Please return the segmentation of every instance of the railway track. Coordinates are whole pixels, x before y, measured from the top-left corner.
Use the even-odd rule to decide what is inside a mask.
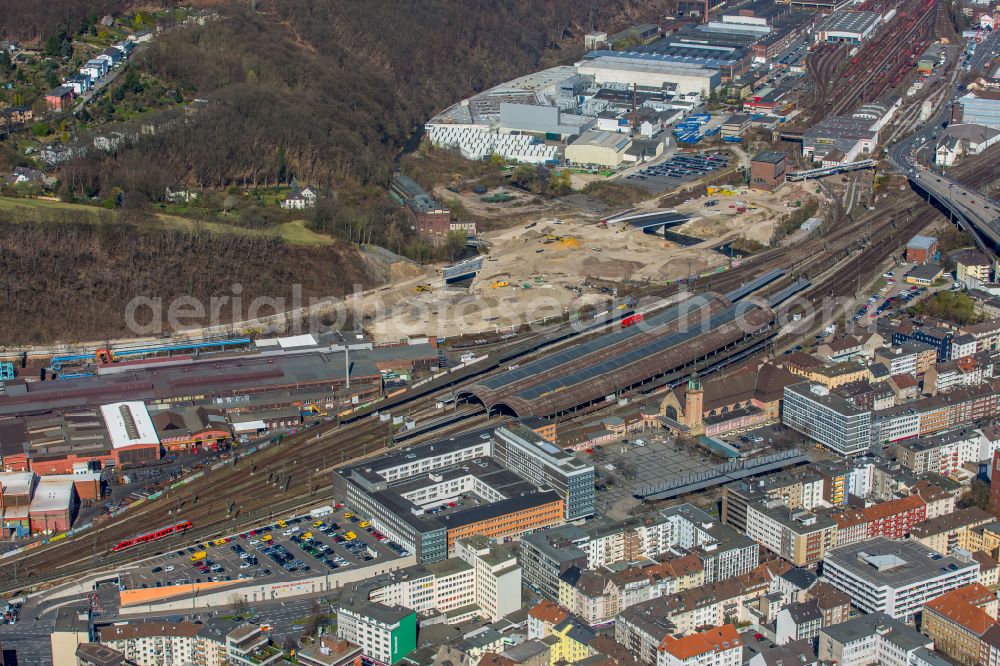
[[[878,35],[872,41],[880,50],[873,56],[863,50],[858,54],[863,58],[871,58],[862,72],[851,76],[843,82],[842,86],[833,86],[829,97],[824,100],[831,116],[843,113],[859,102],[864,103],[878,98],[890,84],[894,71],[903,64],[907,52],[919,41],[925,41],[935,24],[938,2],[934,2],[928,11],[919,15],[902,34],[896,34],[896,29],[890,29],[886,34]],[[913,2],[903,10],[912,14],[920,11],[919,3]],[[902,21],[902,17],[895,20]]]
[[[54,543],[0,561],[0,592],[19,591],[100,569],[118,566],[203,539],[246,529],[251,525],[332,499],[329,475],[335,467],[383,452],[391,440],[391,425],[374,417],[346,425],[322,424],[210,473],[77,537]],[[828,271],[856,250],[858,260],[846,263],[833,277],[811,287],[804,295],[814,302],[826,296],[854,294],[858,283],[867,282],[871,272],[909,237],[933,222],[939,213],[910,191],[893,201],[896,214],[878,211],[844,219],[836,210],[833,222],[820,234],[813,234],[793,247],[772,249],[761,253],[730,272],[693,283],[695,287],[726,291],[771,268],[784,268],[789,274],[784,280],[792,280],[801,273],[816,277]],[[195,526],[184,534],[116,553],[109,550],[119,541],[181,518],[191,520]],[[466,418],[407,441],[405,445],[486,425],[489,421],[485,414],[471,414]],[[412,413],[431,413],[436,398],[433,394],[414,399],[406,408]],[[645,291],[645,296],[665,296],[678,290],[677,284]],[[771,289],[782,288],[779,280]]]
[[[102,568],[118,566],[202,539],[240,530],[246,526],[330,500],[332,496],[329,476],[333,468],[384,451],[390,438],[389,425],[375,418],[338,428],[320,426],[285,439],[278,444],[212,472],[180,488],[166,493],[159,499],[128,511],[120,517],[81,535],[9,558],[0,565],[0,590],[7,592],[23,589]],[[194,527],[185,533],[116,553],[110,550],[119,541],[168,523],[178,516],[192,521]],[[487,423],[486,415],[473,415],[467,419],[432,433],[435,438]]]

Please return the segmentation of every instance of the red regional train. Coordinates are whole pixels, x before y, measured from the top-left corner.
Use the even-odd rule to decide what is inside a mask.
[[[193,526],[192,522],[188,520],[184,520],[175,524],[160,528],[131,538],[120,542],[111,549],[116,552],[138,545],[160,539],[173,534],[182,533]]]

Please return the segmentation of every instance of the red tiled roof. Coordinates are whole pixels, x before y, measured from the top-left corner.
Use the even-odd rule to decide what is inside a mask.
[[[918,495],[913,495],[906,497],[879,503],[862,510],[863,515],[869,522],[888,517],[892,515],[918,509],[926,505],[925,501]]]
[[[569,617],[569,612],[554,602],[549,600],[544,600],[531,609],[528,614],[532,617],[541,621],[547,624],[555,625]]]
[[[714,652],[719,653],[733,648],[741,649],[742,644],[736,628],[729,623],[720,627],[715,627],[705,631],[680,638],[668,636],[661,642],[659,649],[668,652],[676,658],[682,660]]]
[[[980,605],[996,599],[995,595],[978,582],[967,586],[950,591],[926,603],[925,608],[930,610],[953,623],[978,636],[982,636],[990,627],[998,623]]]

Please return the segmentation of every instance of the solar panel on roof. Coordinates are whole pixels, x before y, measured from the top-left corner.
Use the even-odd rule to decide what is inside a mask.
[[[681,313],[681,304],[688,308],[692,298],[681,303],[665,309],[644,319],[644,326],[620,329],[598,336],[546,357],[523,365],[513,370],[482,380],[479,384],[489,389],[498,390],[531,376],[543,373],[592,353],[617,345],[630,338],[648,331],[650,327],[661,326],[677,319]],[[711,301],[702,295],[703,304],[706,305]]]
[[[784,271],[777,269],[772,269],[759,277],[740,287],[727,293],[726,298],[730,301],[734,302],[741,299],[750,293],[776,280],[784,275]]]
[[[516,393],[517,397],[529,401],[559,390],[580,384],[597,377],[608,374],[626,365],[644,360],[656,354],[698,337],[704,333],[701,327],[693,326],[683,331],[679,331],[652,341],[644,345],[565,376],[557,377],[522,390]],[[707,330],[714,330],[735,320],[737,314],[745,312],[744,307],[732,306],[710,319]]]

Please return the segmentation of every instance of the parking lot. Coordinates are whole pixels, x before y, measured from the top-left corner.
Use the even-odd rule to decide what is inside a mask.
[[[626,183],[644,188],[652,192],[657,192],[676,188],[683,183],[692,181],[729,166],[729,154],[719,151],[696,154],[675,153],[669,160],[637,170],[623,179]]]
[[[895,310],[905,309],[915,302],[931,292],[940,290],[940,288],[930,289],[907,284],[901,280],[907,269],[904,267],[885,273],[883,277],[886,283],[882,288],[873,293],[869,297],[856,311],[852,317],[852,323],[860,323],[865,324],[868,320],[883,316],[890,316]]]
[[[641,503],[633,496],[648,493],[650,486],[666,482],[672,479],[687,476],[717,462],[700,449],[678,443],[671,437],[655,431],[628,436],[628,445],[621,441],[576,453],[579,457],[590,460],[595,466],[596,503],[598,512],[614,519],[627,517],[632,508]]]
[[[250,530],[172,551],[143,562],[140,567],[122,575],[121,585],[125,589],[148,588],[218,581],[265,579],[272,580],[293,580],[320,575],[350,567],[367,566],[377,561],[383,562],[410,555],[404,548],[390,541],[361,518],[343,510],[320,518],[309,516],[295,516]]]

